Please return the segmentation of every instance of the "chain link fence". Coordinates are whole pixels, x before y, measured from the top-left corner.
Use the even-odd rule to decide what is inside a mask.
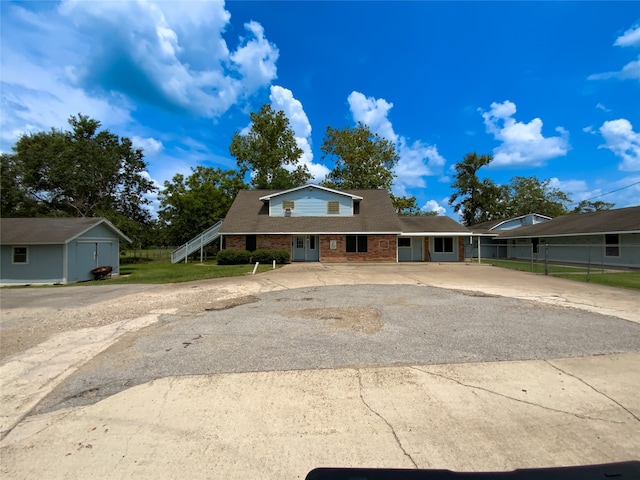
[[[171,246],[163,247],[144,249],[128,249],[120,251],[120,258],[122,264],[139,262],[160,261],[165,260],[170,261],[171,257],[171,252],[176,248]]]
[[[543,243],[521,242],[513,242],[498,244],[481,244],[479,258],[477,244],[467,250],[467,257],[476,261],[483,260],[508,260],[528,263],[530,266],[529,270],[538,273],[549,273],[550,266],[555,267],[561,266],[568,267],[567,272],[573,271],[582,272],[613,270],[640,270],[640,244],[614,244],[610,245],[598,244]]]

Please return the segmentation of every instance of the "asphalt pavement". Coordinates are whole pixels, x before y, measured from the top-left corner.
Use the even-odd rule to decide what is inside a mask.
[[[174,315],[163,315],[159,321],[141,330],[128,333],[115,344],[88,362],[59,386],[40,403],[33,413],[43,413],[67,407],[91,404],[131,387],[164,377],[205,374],[444,364],[579,357],[636,351],[640,343],[640,324],[593,313],[491,295],[412,285],[342,285],[292,289],[242,297],[208,305],[202,312]]]
[[[0,473],[2,478],[95,479],[302,478],[315,467],[437,468],[464,471],[485,471],[625,461],[640,458],[640,297],[637,292],[469,264],[357,265],[298,264],[265,274],[176,285],[66,287],[51,289],[1,289],[3,346],[12,348],[0,359]]]

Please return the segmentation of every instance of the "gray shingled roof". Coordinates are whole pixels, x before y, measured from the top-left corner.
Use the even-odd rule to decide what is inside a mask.
[[[583,235],[609,233],[640,233],[640,206],[611,210],[560,216],[548,221],[533,225],[510,230],[500,234],[498,238],[522,238]]]
[[[491,232],[494,227],[505,221],[510,220],[510,217],[505,219],[494,220],[482,222],[468,227],[470,230],[476,233],[486,233]]]
[[[384,190],[345,190],[346,193],[362,197],[359,207],[359,214],[347,217],[269,217],[268,210],[268,203],[260,200],[261,197],[277,193],[279,190],[243,190],[238,193],[220,229],[221,234],[295,233],[401,233],[401,227],[388,193]]]
[[[94,226],[104,222],[112,228],[116,234],[126,241],[131,241],[106,219],[99,217],[86,217],[84,218],[0,218],[0,244],[10,245],[53,244],[63,244],[80,235]]]
[[[468,229],[449,217],[445,216],[424,216],[420,217],[399,217],[399,219],[403,233],[457,233],[469,235],[471,233]]]
[[[446,216],[398,217],[386,190],[344,190],[345,193],[363,198],[359,203],[359,214],[347,217],[330,216],[324,217],[269,217],[268,202],[262,202],[260,198],[275,194],[279,190],[243,190],[238,193],[220,229],[220,234],[299,233],[454,233],[470,234],[468,229]]]

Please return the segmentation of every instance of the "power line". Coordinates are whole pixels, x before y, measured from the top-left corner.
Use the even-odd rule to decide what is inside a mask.
[[[582,201],[588,201],[613,193],[629,188],[636,185],[640,184],[640,181],[628,185],[615,190],[597,195],[584,200]],[[572,205],[578,204],[581,202],[574,202],[569,205]]]

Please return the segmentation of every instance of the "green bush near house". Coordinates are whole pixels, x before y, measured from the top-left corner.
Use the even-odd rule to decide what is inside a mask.
[[[251,254],[251,258],[253,263],[257,262],[264,263],[271,263],[275,260],[276,264],[284,264],[289,262],[289,252],[285,250],[276,250],[258,249]]]
[[[223,249],[218,252],[217,257],[217,265],[233,265],[246,264],[250,263],[251,257],[251,252],[244,250],[233,250]]]

